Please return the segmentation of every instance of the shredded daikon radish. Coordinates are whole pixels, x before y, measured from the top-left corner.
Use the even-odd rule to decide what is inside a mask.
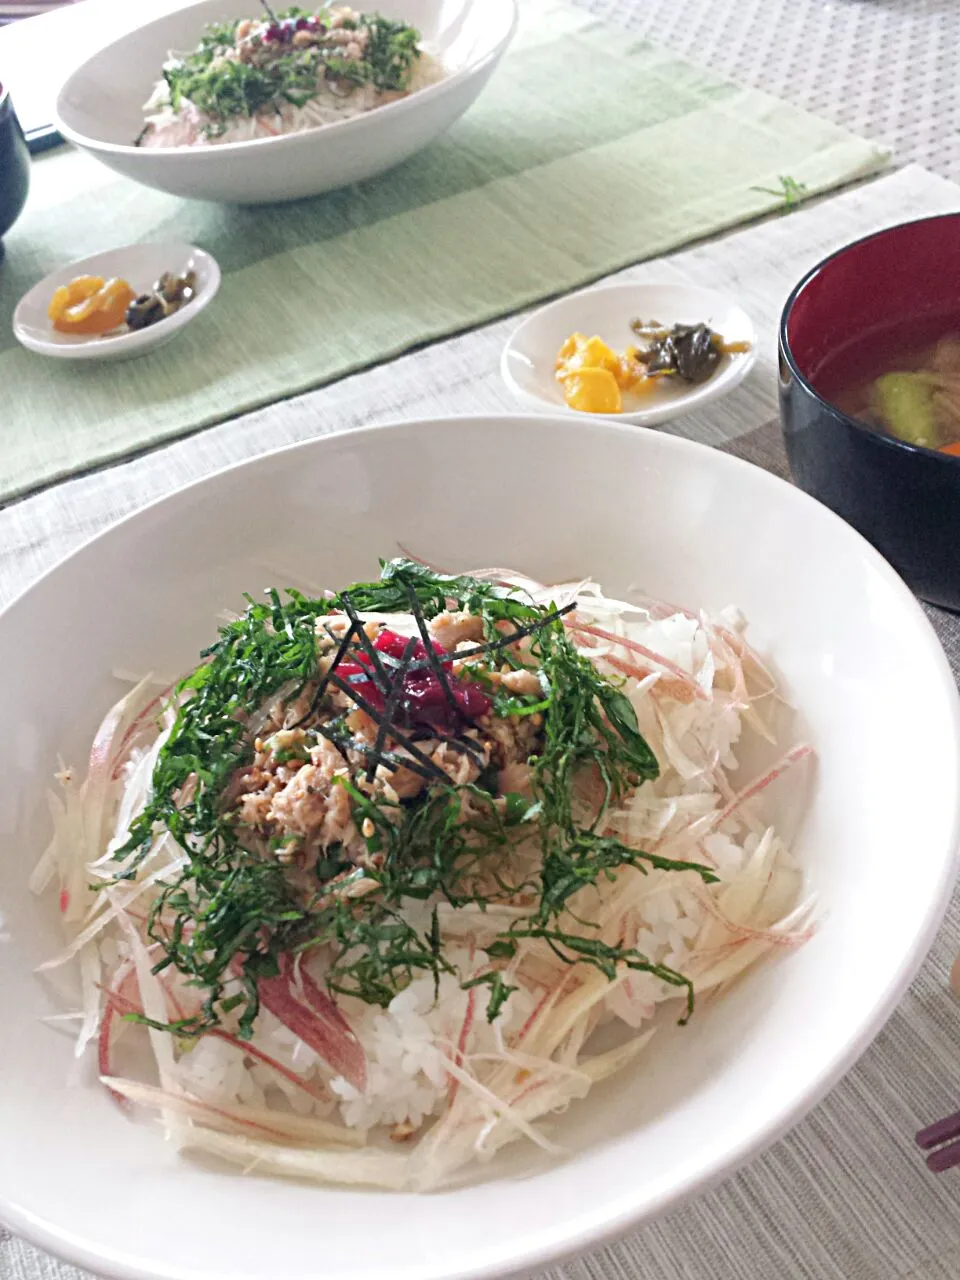
[[[60,1016],[79,1021],[78,1054],[99,1037],[101,1078],[116,1097],[158,1112],[182,1151],[202,1151],[242,1170],[386,1188],[430,1189],[521,1137],[553,1156],[563,1154],[549,1123],[599,1081],[633,1063],[663,1021],[682,1019],[684,992],[669,976],[692,980],[696,994],[716,993],[772,951],[801,945],[814,929],[815,898],[803,895],[803,876],[777,825],[779,787],[797,791],[814,754],[807,744],[792,745],[756,777],[744,777],[737,760],[744,738],[774,741],[762,708],[777,694],[773,675],[742,638],[743,620],[733,611],[716,618],[639,597],[631,602],[609,598],[589,579],[548,586],[498,567],[472,576],[514,588],[542,608],[575,606],[564,619],[565,633],[579,653],[620,688],[661,768],[658,777],[638,784],[604,812],[605,834],[662,858],[692,860],[717,876],[710,884],[694,870],[623,866],[571,898],[569,919],[588,923],[588,939],[644,956],[659,969],[572,967],[540,936],[521,937],[501,973],[513,990],[496,1019],[488,1019],[490,988],[460,986],[489,972],[484,947],[531,917],[522,897],[484,903],[404,902],[407,924],[426,931],[434,918],[456,972],[415,977],[384,1009],[347,995],[334,1004],[324,986],[324,956],[304,951],[290,967],[289,984],[263,1003],[250,1041],[229,1021],[197,1037],[157,1029],[195,1015],[202,995],[176,967],[156,968],[164,955],[148,925],[191,853],[158,824],[143,857],[122,854],[130,826],[148,803],[157,760],[177,718],[177,698],[148,676],[110,710],[97,734],[85,778],[62,768],[60,789],[49,796],[53,835],[29,883],[36,894],[58,887],[66,945],[43,969],[76,962],[81,980],[81,1007]],[[416,617],[370,610],[359,621],[417,638]],[[128,1027],[123,1050],[142,1054],[136,1076],[110,1066],[119,1027]],[[283,690],[250,717],[251,734],[260,733]],[[597,1053],[594,1033],[612,1027],[617,1046]],[[385,1136],[405,1145],[393,1151],[377,1145]],[[598,782],[585,778],[581,805]]]

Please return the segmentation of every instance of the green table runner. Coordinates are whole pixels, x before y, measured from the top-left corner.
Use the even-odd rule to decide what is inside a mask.
[[[779,201],[755,188],[774,188],[788,174],[814,194],[878,169],[886,157],[869,144],[762,93],[736,87],[549,0],[525,0],[523,29],[487,91],[450,133],[418,157],[376,181],[295,204],[248,209],[181,201],[121,179],[81,153],[64,149],[37,160],[28,210],[6,240],[7,256],[0,268],[0,498],[7,499],[45,483],[319,385],[428,341],[469,328],[761,214]],[[9,323],[17,299],[48,271],[76,258],[127,242],[183,239],[215,254],[225,275],[218,300],[168,347],[129,362],[101,365],[50,360],[19,348]]]

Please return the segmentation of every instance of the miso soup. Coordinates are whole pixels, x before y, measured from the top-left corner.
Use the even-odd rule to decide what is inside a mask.
[[[868,333],[832,352],[818,369],[813,380],[818,393],[849,416],[908,443],[960,455],[960,318],[942,319]]]

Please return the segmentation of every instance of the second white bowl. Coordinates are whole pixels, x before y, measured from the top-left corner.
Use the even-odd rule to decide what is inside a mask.
[[[413,24],[450,69],[447,78],[407,97],[345,121],[279,137],[209,146],[141,148],[133,144],[143,125],[143,107],[171,51],[194,49],[207,23],[251,16],[258,8],[256,0],[201,0],[116,39],[84,63],[70,76],[58,95],[55,123],[64,137],[111,168],[140,183],[183,197],[235,203],[270,203],[310,196],[373,177],[423,149],[465,112],[484,88],[511,40],[517,22],[517,0],[385,0],[378,6],[384,16]]]

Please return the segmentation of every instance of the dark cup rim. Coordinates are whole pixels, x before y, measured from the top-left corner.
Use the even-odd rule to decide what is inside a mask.
[[[960,222],[960,212],[952,212],[901,222],[868,234],[850,242],[826,256],[808,270],[790,292],[782,310],[779,326],[779,346],[781,354],[794,378],[817,402],[843,422],[846,426],[878,446],[915,455],[937,459],[940,464],[955,467],[960,466],[960,455],[953,455],[904,441],[867,425],[845,413],[819,393],[799,367],[792,352],[787,334],[789,320],[794,306],[801,293],[824,268],[858,246],[909,227],[951,220]]]

